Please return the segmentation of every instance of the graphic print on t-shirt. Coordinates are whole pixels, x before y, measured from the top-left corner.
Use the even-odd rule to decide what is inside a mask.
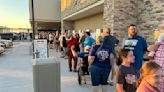
[[[101,61],[105,61],[105,58],[106,60],[109,56],[108,51],[106,51],[103,49],[101,49],[101,50],[97,52],[97,56],[100,62]]]
[[[135,75],[131,74],[127,74],[125,77],[126,82],[129,84],[134,84],[136,81],[137,77]]]
[[[137,44],[138,40],[134,39],[128,39],[130,40],[125,40],[125,41],[124,45],[126,49],[129,49],[134,50],[134,48]]]

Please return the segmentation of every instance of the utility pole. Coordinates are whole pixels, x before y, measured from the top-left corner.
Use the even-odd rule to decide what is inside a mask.
[[[31,0],[31,4],[32,16],[32,33],[33,31],[32,35],[32,39],[33,49],[33,53],[34,51],[34,46],[35,34],[35,22],[34,9],[34,2],[35,1]]]

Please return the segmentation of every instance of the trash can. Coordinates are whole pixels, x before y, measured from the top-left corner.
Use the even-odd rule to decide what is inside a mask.
[[[38,58],[34,60],[33,67],[33,80],[34,92],[60,92],[61,89],[60,88],[60,63],[55,60],[57,59],[53,58],[48,58],[44,59],[42,58]]]

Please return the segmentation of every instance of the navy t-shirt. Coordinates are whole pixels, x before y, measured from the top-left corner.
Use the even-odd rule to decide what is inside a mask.
[[[136,36],[132,38],[129,38],[125,41],[124,46],[126,48],[130,48],[133,52],[135,57],[135,61],[133,65],[134,65],[134,67],[138,70],[140,70],[141,67],[143,62],[144,51],[147,51],[147,45],[146,41],[143,37],[139,36]]]
[[[110,54],[112,53],[112,49],[107,46],[99,45],[95,45],[92,49],[90,55],[91,56],[95,56],[95,58],[92,64],[93,65],[98,67],[107,69],[111,69],[110,58]]]
[[[139,77],[138,74],[139,76],[139,72],[133,67],[135,66],[129,66],[129,67],[122,65],[121,66],[120,64],[119,69],[117,76],[117,83],[124,85],[123,86],[123,90],[124,88],[125,92],[135,92],[136,88],[136,81]]]
[[[120,42],[119,41],[115,36],[109,35],[110,36],[105,36],[104,39],[105,42],[103,44],[110,46],[114,51],[116,45]]]

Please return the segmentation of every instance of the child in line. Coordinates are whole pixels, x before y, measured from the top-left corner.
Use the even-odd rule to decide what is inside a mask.
[[[136,90],[136,81],[139,76],[138,77],[139,73],[138,72],[135,68],[135,67],[130,64],[133,63],[135,58],[133,54],[133,53],[134,52],[129,49],[127,49],[123,48],[119,53],[119,60],[123,63],[119,66],[119,70],[117,74],[117,79],[116,79],[117,81],[116,86],[117,92],[135,92]]]
[[[84,49],[84,52],[82,52],[78,53],[78,57],[79,57],[83,60],[81,60],[83,65],[82,65],[81,69],[83,70],[83,74],[85,75],[89,75],[88,69],[89,65],[88,62],[88,58],[91,47],[90,46],[86,46]]]
[[[149,62],[145,62],[142,67],[141,70],[141,76],[137,83],[137,86],[140,86],[138,87],[136,92],[164,92],[159,90],[159,86],[161,82],[162,73],[162,69],[157,63],[150,61]]]

